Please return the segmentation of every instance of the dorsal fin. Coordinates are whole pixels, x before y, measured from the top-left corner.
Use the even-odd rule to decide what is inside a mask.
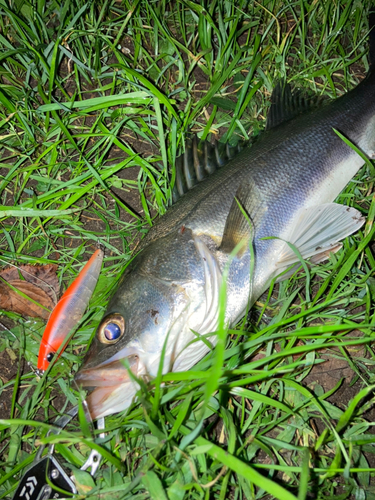
[[[187,143],[184,153],[176,159],[176,177],[172,195],[174,203],[197,184],[211,175],[235,157],[245,146],[245,142],[239,142],[236,147],[230,145],[217,142],[214,145],[207,141],[201,141],[194,135]]]
[[[301,91],[292,92],[289,84],[284,81],[279,81],[273,91],[271,97],[271,106],[267,118],[266,131],[277,126],[318,105],[319,101],[318,98],[309,99],[302,95]]]
[[[218,169],[225,165],[239,153],[248,143],[241,141],[235,146],[218,142],[212,144],[207,141],[200,141],[195,134],[186,144],[185,152],[176,159],[176,178],[172,193],[173,204],[197,184],[212,174]],[[268,115],[266,129],[272,128],[318,105],[319,98],[309,99],[305,97],[298,91],[292,94],[289,84],[284,81],[280,81],[276,86],[272,94],[271,99],[272,104]]]

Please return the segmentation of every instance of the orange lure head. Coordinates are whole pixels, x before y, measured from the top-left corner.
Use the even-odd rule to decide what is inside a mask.
[[[39,372],[44,372],[48,367],[51,361],[53,360],[56,353],[63,342],[65,337],[62,337],[62,340],[60,341],[56,338],[54,342],[49,343],[44,340],[44,334],[43,336],[39,351],[37,368]]]

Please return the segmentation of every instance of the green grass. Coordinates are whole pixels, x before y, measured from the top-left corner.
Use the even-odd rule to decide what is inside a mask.
[[[338,199],[361,210],[368,220],[364,230],[345,241],[343,249],[327,263],[304,270],[272,290],[256,304],[254,319],[245,329],[229,331],[217,350],[188,372],[164,375],[160,380],[167,383],[155,392],[147,387],[128,411],[106,419],[107,436],[98,443],[107,451],[94,482],[87,473],[77,471],[95,444],[89,430],[76,419],[63,433],[45,438],[46,428],[41,422],[52,421],[60,410],[77,402],[78,392],[68,387],[82,356],[135,243],[170,205],[174,162],[191,130],[203,139],[214,135],[232,143],[262,131],[272,89],[281,76],[308,92],[335,98],[355,86],[367,71],[367,12],[371,1],[266,2],[161,2],[125,1],[71,2],[17,1],[0,1],[0,265],[58,263],[59,277],[64,286],[72,281],[99,240],[106,249],[105,266],[89,308],[61,361],[41,380],[22,370],[23,358],[35,366],[44,323],[0,310],[1,333],[0,348],[13,356],[18,375],[1,383],[2,414],[8,418],[0,422],[0,498],[12,498],[24,467],[32,461],[40,442],[53,441],[61,459],[75,472],[80,492],[89,498],[144,499],[236,499],[375,498],[373,412],[374,367],[373,340],[375,280],[373,274],[375,262],[371,249],[375,211],[372,170],[365,166]],[[352,372],[358,395],[342,404],[337,398],[342,381],[325,393],[322,379],[307,388],[303,382],[314,366],[320,364],[323,359],[346,361]]]

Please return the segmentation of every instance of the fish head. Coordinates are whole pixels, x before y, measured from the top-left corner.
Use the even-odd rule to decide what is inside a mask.
[[[187,231],[175,233],[159,240],[145,249],[132,263],[131,267],[122,280],[110,302],[80,369],[75,378],[76,382],[83,387],[92,391],[86,400],[93,418],[97,418],[120,411],[129,406],[138,389],[136,378],[156,376],[163,358],[163,373],[178,369],[184,370],[191,366],[202,357],[202,350],[208,351],[207,345],[199,341],[201,351],[193,344],[188,352],[183,349],[198,336],[193,332],[207,333],[201,331],[202,324],[209,333],[215,330],[215,323],[210,320],[207,324],[207,315],[214,320],[212,297],[207,297],[213,287],[218,292],[217,282],[211,287],[207,275],[210,262],[207,248],[192,237],[191,232]]]
[[[166,334],[173,329],[173,325],[183,313],[183,309],[188,305],[188,298],[182,288],[169,283],[154,280],[152,276],[144,276],[136,271],[129,275],[111,301],[97,329],[89,349],[84,359],[82,367],[75,377],[76,382],[85,388],[93,390],[88,397],[87,402],[93,418],[119,411],[124,405],[124,400],[132,399],[137,389],[134,379],[153,373],[157,369]]]

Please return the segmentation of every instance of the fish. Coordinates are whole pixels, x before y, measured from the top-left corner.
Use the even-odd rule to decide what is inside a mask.
[[[37,369],[38,373],[43,373],[49,366],[59,349],[60,349],[60,356],[67,345],[67,342],[62,350],[60,348],[68,336],[83,316],[97,283],[102,265],[104,253],[99,247],[94,253],[82,269],[77,277],[67,289],[52,311],[43,334],[38,355]]]
[[[370,68],[367,76],[355,89],[324,105],[309,103],[298,95],[293,95],[289,86],[281,82],[274,88],[266,129],[252,146],[244,148],[223,167],[188,189],[182,189],[180,198],[150,230],[125,271],[118,288],[111,299],[75,379],[80,386],[89,391],[87,402],[93,418],[103,417],[126,409],[132,403],[138,388],[137,379],[156,376],[163,358],[162,372],[189,370],[215,345],[219,318],[219,296],[225,274],[226,284],[225,324],[230,327],[236,324],[276,277],[300,263],[295,250],[304,258],[318,263],[340,248],[340,241],[357,231],[365,222],[359,210],[333,202],[365,162],[338,134],[337,130],[369,158],[374,158],[375,142],[375,35],[373,30],[370,34]],[[370,15],[370,26],[375,26],[375,15]]]

